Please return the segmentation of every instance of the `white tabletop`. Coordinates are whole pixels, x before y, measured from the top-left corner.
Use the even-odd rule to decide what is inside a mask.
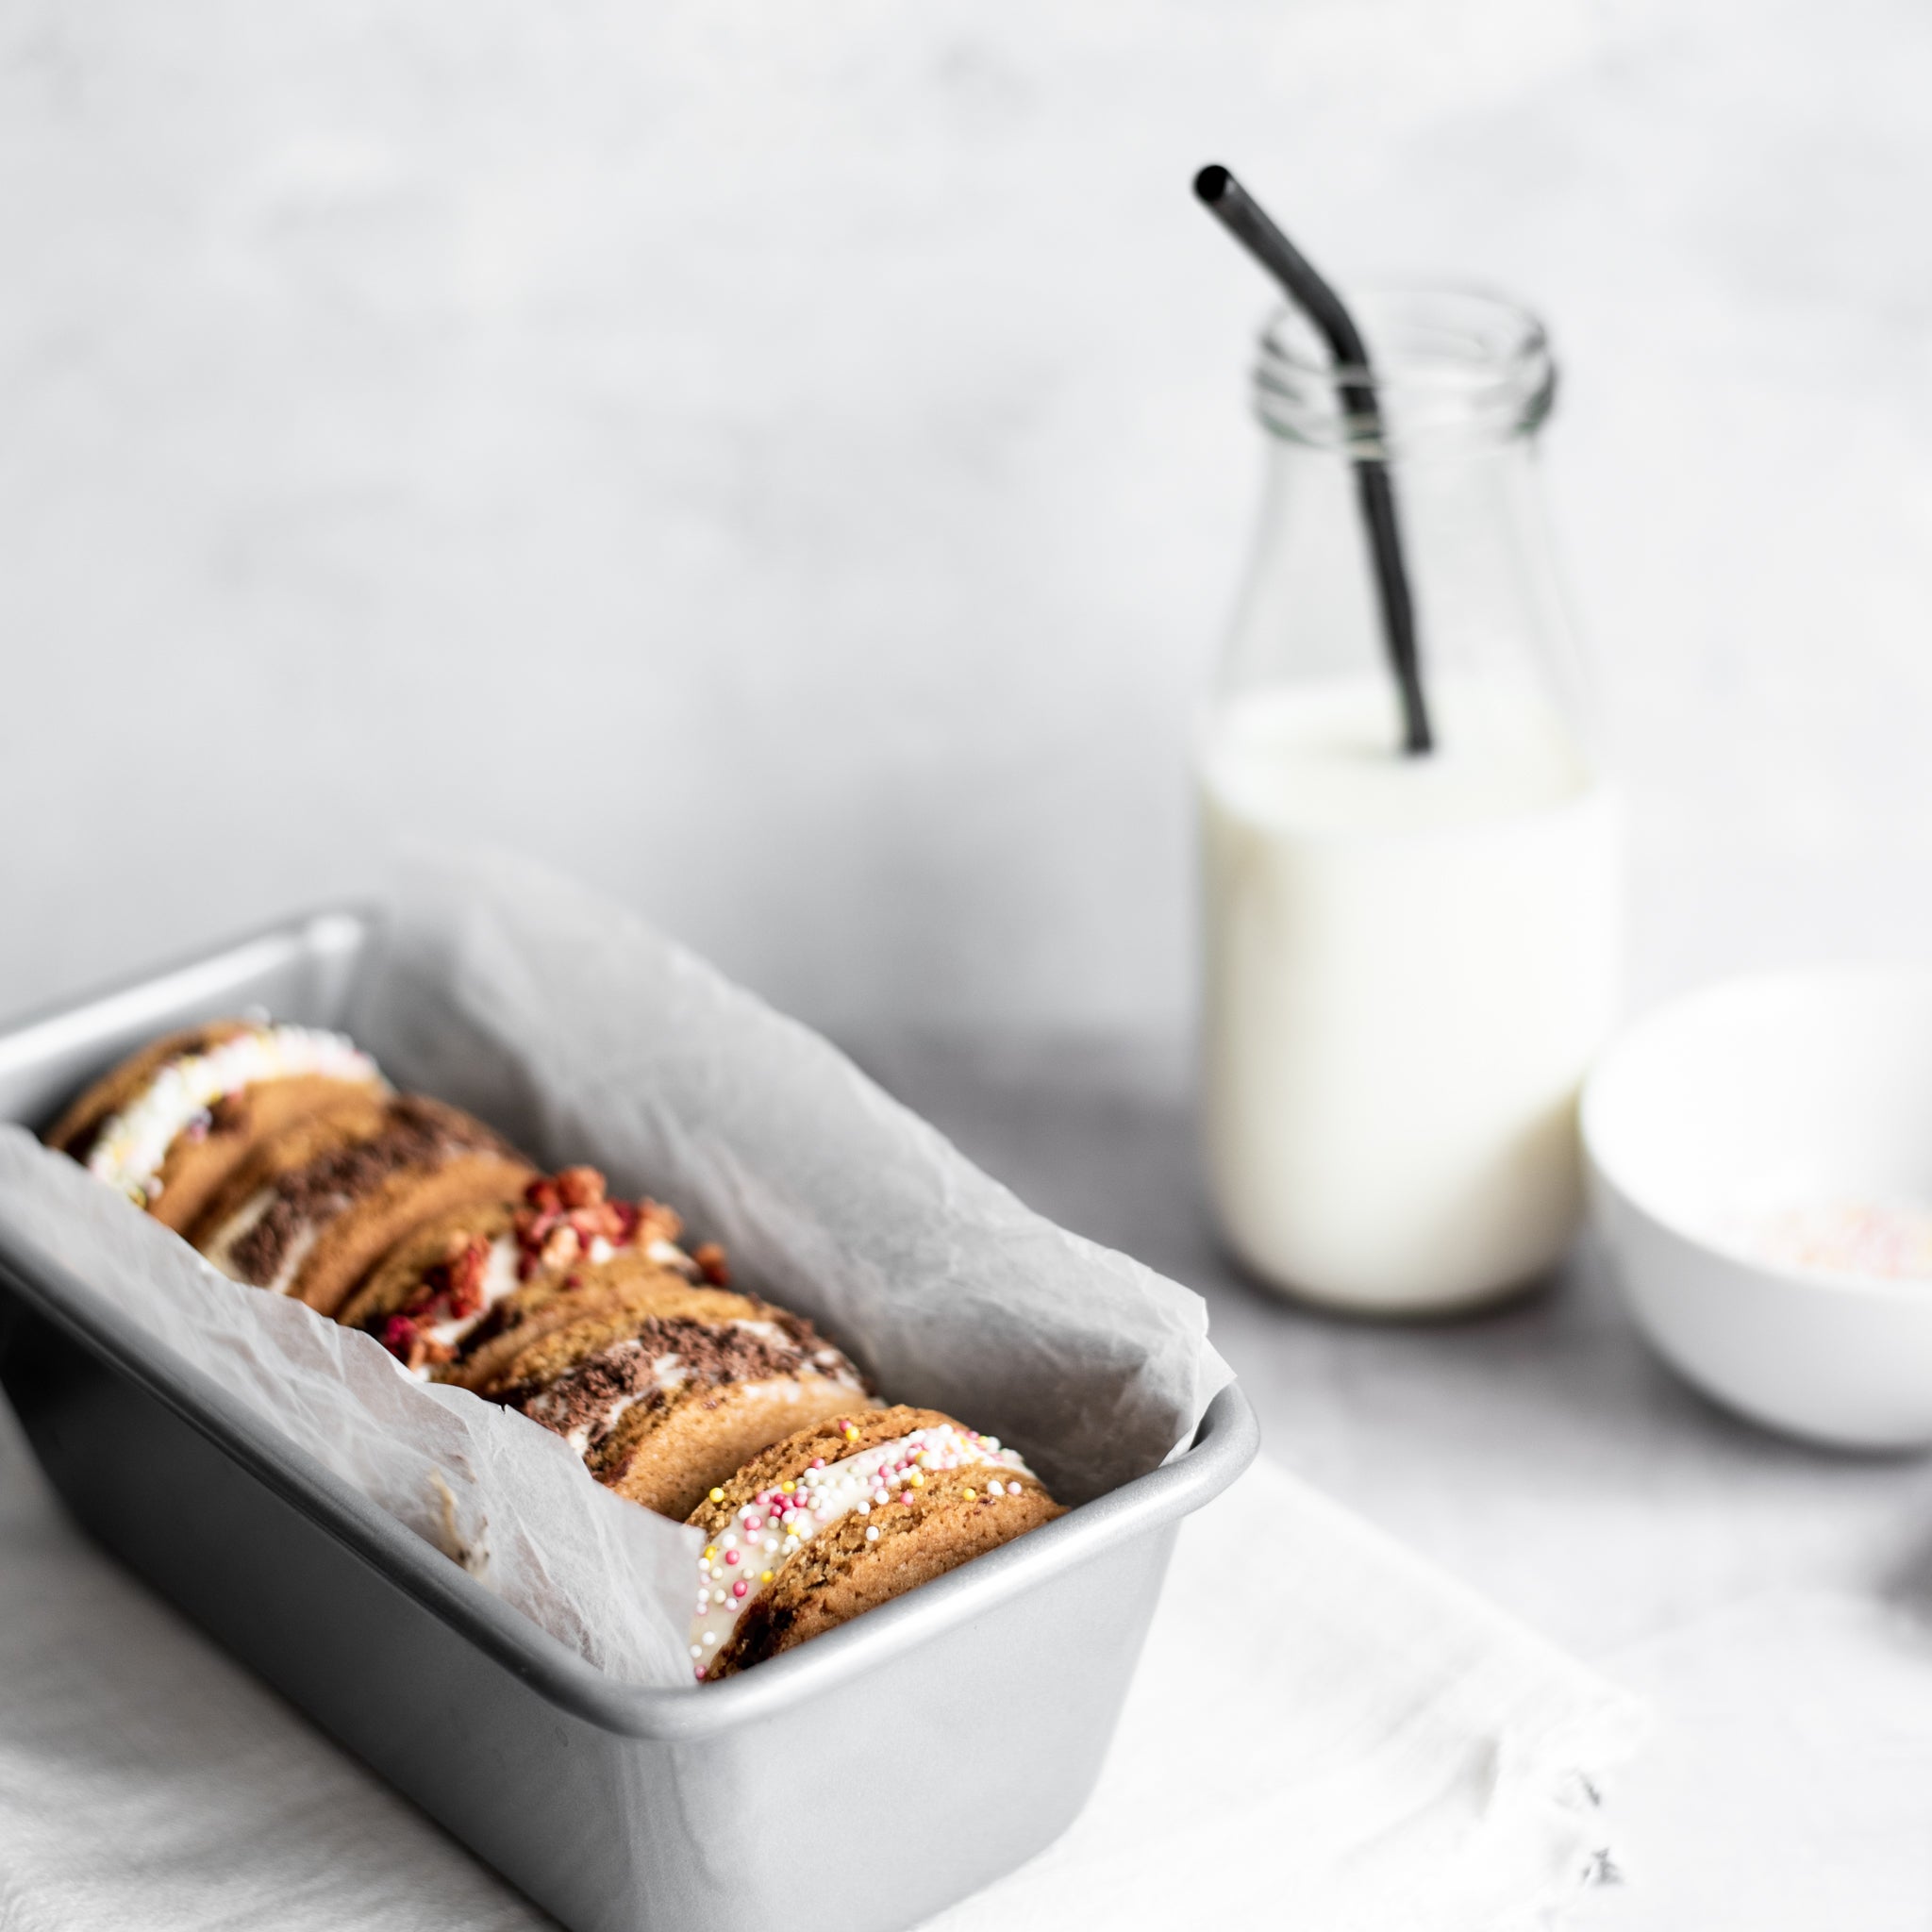
[[[1721,1923],[1766,1931],[1837,1924],[1873,1932],[1932,1923],[1932,1857],[1924,1797],[1932,1787],[1932,1460],[1839,1457],[1790,1444],[1727,1416],[1679,1383],[1643,1347],[1590,1243],[1548,1290],[1500,1313],[1449,1324],[1399,1326],[1349,1323],[1291,1307],[1246,1284],[1218,1253],[1199,1198],[1184,1071],[1174,1057],[1101,1047],[929,1044],[867,1051],[868,1068],[1041,1210],[1194,1287],[1209,1300],[1215,1339],[1241,1375],[1275,1456],[1656,1705],[1655,1736],[1609,1793],[1624,1884],[1594,1893],[1576,1920],[1591,1932],[1705,1932]]]

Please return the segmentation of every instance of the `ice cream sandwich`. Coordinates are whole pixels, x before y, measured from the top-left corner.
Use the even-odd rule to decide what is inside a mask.
[[[187,1232],[230,1176],[266,1139],[308,1115],[387,1092],[376,1064],[341,1034],[301,1026],[229,1019],[169,1035],[121,1063],[86,1091],[56,1124],[46,1139],[177,1232]]]
[[[506,1365],[498,1398],[567,1439],[600,1482],[644,1507],[681,1519],[719,1482],[771,1444],[834,1413],[861,1412],[876,1404],[859,1370],[801,1317],[729,1291],[690,1287],[660,1291],[623,1314],[574,1323],[541,1338]]]
[[[708,1682],[725,1677],[826,1631],[1063,1513],[1017,1453],[936,1410],[898,1407],[841,1415],[778,1443],[710,1491],[688,1519],[708,1536],[699,1566],[690,1649],[694,1676]]]
[[[429,1221],[390,1253],[337,1318],[375,1335],[413,1374],[484,1387],[499,1364],[539,1335],[602,1309],[611,1288],[636,1277],[662,1289],[699,1279],[700,1265],[676,1243],[679,1217],[656,1202],[611,1200],[602,1173],[584,1165],[531,1181],[519,1198],[464,1206]]]
[[[389,1100],[378,1118],[359,1120],[329,1133],[301,1122],[261,1146],[250,1170],[233,1182],[195,1228],[194,1241],[210,1262],[233,1278],[300,1301],[332,1316],[391,1249],[430,1219],[458,1208],[518,1194],[535,1172],[490,1129],[456,1108],[416,1096]]]

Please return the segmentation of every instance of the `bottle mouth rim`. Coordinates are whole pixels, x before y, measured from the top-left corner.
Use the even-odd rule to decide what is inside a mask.
[[[1366,341],[1370,366],[1333,363],[1323,340],[1300,310],[1286,303],[1272,310],[1260,331],[1255,378],[1257,406],[1266,425],[1294,440],[1330,446],[1408,445],[1463,432],[1509,438],[1538,427],[1555,400],[1556,369],[1545,326],[1534,310],[1482,284],[1436,279],[1366,277],[1349,286],[1345,297]],[[1381,420],[1344,408],[1343,387],[1369,391],[1375,398]]]

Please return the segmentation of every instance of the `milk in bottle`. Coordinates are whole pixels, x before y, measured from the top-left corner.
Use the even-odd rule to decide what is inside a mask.
[[[1288,317],[1265,337],[1259,391],[1273,470],[1248,592],[1197,749],[1203,880],[1203,1109],[1207,1174],[1220,1223],[1236,1254],[1268,1283],[1324,1302],[1391,1313],[1471,1306],[1531,1281],[1564,1251],[1579,1213],[1574,1104],[1581,1076],[1615,1013],[1622,941],[1620,808],[1588,731],[1534,500],[1533,433],[1548,408],[1553,375],[1541,329],[1520,310],[1488,297],[1391,291],[1359,302],[1376,358],[1386,455],[1397,491],[1436,744],[1429,754],[1406,757],[1349,480],[1360,427],[1336,412],[1333,372]]]

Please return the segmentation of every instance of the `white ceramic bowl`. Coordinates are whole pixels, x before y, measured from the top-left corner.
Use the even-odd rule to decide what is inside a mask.
[[[1932,973],[1851,968],[1797,972],[1717,985],[1636,1022],[1603,1055],[1586,1085],[1581,1119],[1592,1208],[1640,1324],[1662,1354],[1693,1383],[1757,1421],[1829,1445],[1884,1450],[1932,1443],[1932,1282],[1766,1259],[1759,1241],[1768,1215],[1856,1203],[1932,1207]]]

